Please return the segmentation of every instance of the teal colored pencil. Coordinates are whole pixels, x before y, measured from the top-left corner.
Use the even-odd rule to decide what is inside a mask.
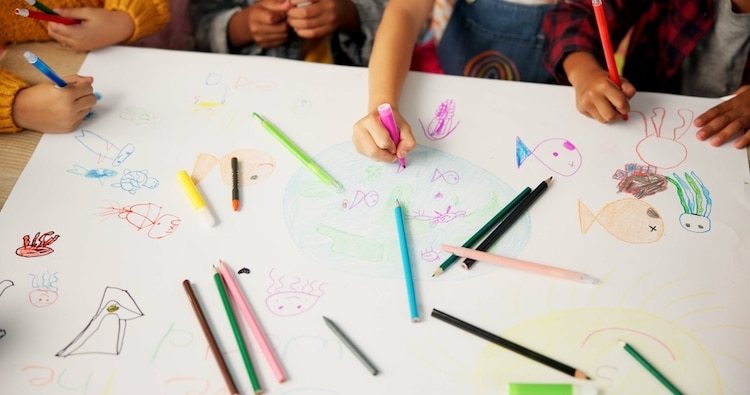
[[[248,353],[247,348],[241,333],[235,316],[229,301],[224,284],[217,269],[214,267],[215,271],[214,278],[215,282],[225,308],[227,316],[229,320],[245,366],[255,394],[260,394],[263,392],[261,388]]]
[[[620,345],[635,359],[648,371],[668,389],[672,394],[677,395],[682,395],[682,392],[678,389],[663,375],[650,363],[631,346],[625,342],[621,340],[619,340]]]
[[[517,206],[520,201],[528,195],[531,191],[531,187],[527,187],[493,217],[481,228],[464,243],[462,247],[468,248],[475,244],[481,238],[494,227],[504,218],[506,217],[511,210]],[[460,257],[452,253],[451,256],[446,259],[432,275],[434,277],[441,274],[460,258]]]
[[[401,251],[403,268],[405,275],[411,318],[413,322],[419,322],[420,320],[412,271],[406,234],[402,210],[400,203],[396,199],[395,206],[395,214],[400,247]]]
[[[59,16],[59,14],[42,3],[37,0],[26,0],[27,3],[32,6],[47,14],[52,15]]]

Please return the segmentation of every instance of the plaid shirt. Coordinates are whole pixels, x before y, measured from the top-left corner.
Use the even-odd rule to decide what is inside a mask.
[[[623,39],[632,25],[633,31],[627,51],[623,74],[638,90],[671,93],[680,93],[680,68],[683,61],[695,48],[698,43],[714,24],[714,0],[602,0],[611,39],[615,45]],[[590,0],[568,0],[547,14],[543,26],[547,41],[545,52],[545,66],[555,75],[559,82],[568,83],[562,65],[565,56],[571,52],[582,51],[591,53],[599,59],[602,65],[606,64],[603,53],[593,9]],[[742,85],[750,84],[750,55],[745,62]]]

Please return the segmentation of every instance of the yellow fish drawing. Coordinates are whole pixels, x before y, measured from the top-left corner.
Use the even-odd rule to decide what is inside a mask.
[[[583,234],[586,234],[594,222],[598,222],[602,227],[614,237],[627,243],[638,244],[651,243],[660,239],[664,233],[663,220],[657,211],[649,204],[643,200],[632,198],[625,198],[607,203],[596,215],[579,199],[578,203],[580,227]]]

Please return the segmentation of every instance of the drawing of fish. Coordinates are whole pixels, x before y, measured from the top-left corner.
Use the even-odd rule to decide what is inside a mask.
[[[663,220],[657,211],[649,204],[642,200],[634,198],[625,198],[607,203],[596,215],[579,199],[578,203],[580,227],[583,234],[586,234],[594,222],[598,223],[608,232],[616,238],[627,243],[638,244],[651,243],[660,239],[664,233]]]
[[[530,156],[533,156],[546,167],[557,174],[564,176],[569,176],[574,174],[580,169],[582,161],[582,155],[575,145],[568,140],[563,138],[555,138],[544,140],[531,150],[518,136],[516,139],[516,161],[518,169]]]

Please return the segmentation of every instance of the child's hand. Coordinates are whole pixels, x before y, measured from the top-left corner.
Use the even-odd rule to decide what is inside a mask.
[[[20,127],[41,132],[56,133],[63,133],[73,131],[83,120],[97,102],[92,86],[93,78],[75,75],[63,78],[68,85],[62,89],[49,82],[42,83],[21,90],[17,93],[13,103],[12,114],[15,124]]]
[[[288,26],[286,20],[286,12],[291,6],[287,0],[261,0],[252,4],[233,16],[230,20],[229,25],[229,38],[233,46],[238,47],[243,47],[250,43],[255,43],[262,48],[266,49],[278,46],[284,44],[288,39]]]
[[[416,142],[412,134],[411,128],[395,107],[393,113],[398,127],[400,131],[400,141],[398,147],[396,147],[387,130],[381,122],[377,110],[370,113],[355,124],[352,139],[357,152],[378,161],[391,162],[398,160],[401,157],[406,157],[408,153],[416,147]]]
[[[356,31],[358,28],[358,17],[356,8],[351,0],[291,0],[292,8],[287,12],[288,17],[287,21],[289,25],[299,37],[306,38],[317,38],[326,36],[342,27],[350,31]]]
[[[66,25],[52,22],[48,23],[48,34],[52,39],[79,51],[88,51],[126,42],[135,33],[135,24],[130,15],[122,11],[107,10],[100,8],[75,8],[71,9],[54,9],[62,16],[81,20],[81,24]]]
[[[609,77],[608,71],[600,66],[597,60],[591,54],[580,52],[569,54],[564,63],[564,68],[571,84],[575,88],[576,98],[576,105],[579,112],[600,122],[607,123],[619,118],[629,113],[630,109],[628,100],[634,96],[636,92],[634,86],[626,80],[622,78],[622,88],[618,87]]]
[[[734,143],[734,147],[738,149],[744,148],[750,145],[750,85],[745,85],[740,88],[734,97],[708,110],[701,115],[694,121],[694,125],[700,128],[696,133],[696,137],[702,141],[708,140],[711,145],[716,147],[720,146],[738,134],[739,138]]]

